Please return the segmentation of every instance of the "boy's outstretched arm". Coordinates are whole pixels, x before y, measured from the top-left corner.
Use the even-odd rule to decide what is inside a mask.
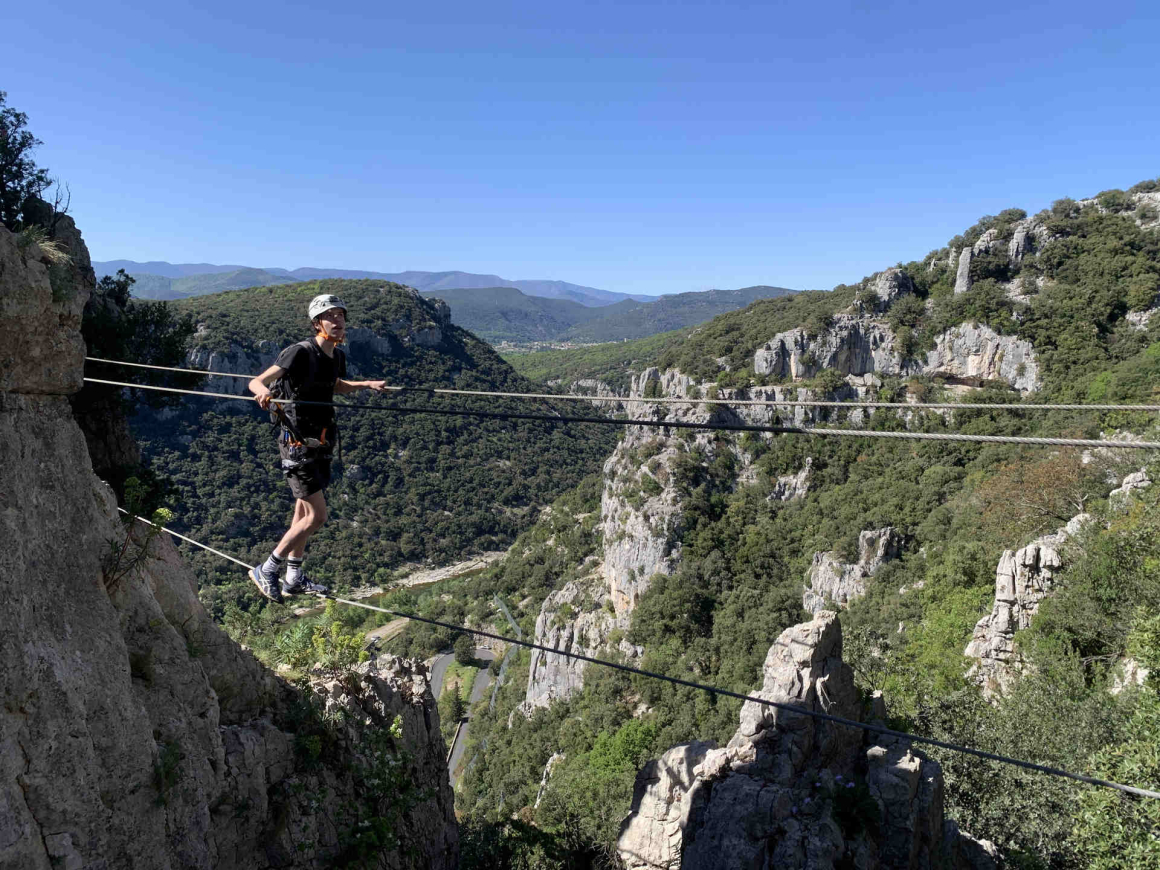
[[[350,381],[342,379],[337,379],[335,386],[335,393],[340,394],[346,394],[364,389],[370,389],[379,392],[385,391],[387,386],[386,381],[382,380]]]

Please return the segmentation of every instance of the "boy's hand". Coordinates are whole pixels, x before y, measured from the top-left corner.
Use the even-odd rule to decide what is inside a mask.
[[[272,398],[272,394],[271,391],[263,387],[261,392],[257,394],[255,398],[260,408],[264,410],[268,409]]]
[[[386,380],[381,380],[377,381],[366,381],[366,387],[380,393],[386,391],[387,385]]]

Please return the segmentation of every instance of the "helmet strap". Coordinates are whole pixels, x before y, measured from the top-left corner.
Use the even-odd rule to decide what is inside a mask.
[[[332,336],[328,333],[325,327],[320,321],[316,321],[315,326],[318,335],[323,341],[328,341],[337,346],[345,344],[345,339]]]

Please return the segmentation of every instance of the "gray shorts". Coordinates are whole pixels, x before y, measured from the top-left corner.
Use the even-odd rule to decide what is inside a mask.
[[[279,438],[280,468],[290,487],[293,496],[297,499],[305,499],[316,492],[325,490],[331,482],[331,457],[330,453],[291,444]]]

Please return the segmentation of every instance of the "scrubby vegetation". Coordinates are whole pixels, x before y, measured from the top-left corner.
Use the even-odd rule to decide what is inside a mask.
[[[754,689],[769,642],[800,618],[803,578],[815,551],[832,550],[852,561],[859,531],[893,526],[909,538],[903,556],[877,572],[866,595],[842,614],[847,654],[863,691],[884,690],[895,726],[960,743],[1155,789],[1160,783],[1154,734],[1159,728],[1154,681],[1115,694],[1110,691],[1126,656],[1153,661],[1160,577],[1158,494],[1150,489],[1125,512],[1105,500],[1112,482],[1148,460],[1134,453],[1103,456],[1000,445],[820,441],[721,437],[711,454],[689,449],[676,469],[684,504],[681,565],[671,577],[657,575],[634,612],[628,639],[646,648],[642,667],[741,691]],[[480,714],[470,737],[479,758],[463,781],[461,799],[469,845],[496,843],[512,866],[614,866],[613,845],[640,762],[689,739],[727,739],[736,727],[738,704],[589,667],[582,692],[528,718],[511,713],[523,699],[528,660],[522,658],[493,713]],[[1154,402],[1160,372],[1157,328],[1135,329],[1124,318],[1144,303],[1160,264],[1155,233],[1139,229],[1134,214],[1110,200],[1103,210],[1060,202],[1044,219],[1053,238],[1016,270],[985,256],[976,258],[973,290],[954,297],[947,249],[902,267],[914,280],[918,295],[887,313],[896,329],[909,329],[916,350],[949,325],[971,319],[1042,345],[1046,397],[1077,401]],[[973,834],[998,842],[1009,865],[1026,868],[1145,867],[1155,862],[1156,815],[1151,804],[934,749],[946,773],[948,814]],[[757,346],[785,328],[825,329],[832,313],[863,297],[864,284],[765,302],[645,348],[641,342],[559,354],[536,375],[571,379],[671,366],[707,379],[719,379],[719,357],[742,373]],[[1011,693],[992,706],[966,677],[965,649],[974,625],[991,608],[998,557],[1086,510],[1098,521],[1068,553],[1068,567],[1031,628],[1017,638],[1030,667]],[[578,570],[557,544],[569,528],[565,512],[527,532],[511,556],[478,582],[524,597],[521,621],[529,624],[545,595]],[[1127,414],[963,412],[910,420],[914,428],[1011,435],[1065,434],[1088,437],[1119,427],[1156,435],[1151,416]],[[767,500],[774,477],[799,471],[808,456],[813,460],[809,497],[788,503]],[[991,228],[1000,239],[1025,214],[1014,209],[978,224],[951,245],[972,244]],[[736,485],[738,448],[757,463],[756,484]],[[1041,276],[1029,301],[1012,299],[1005,288],[1012,280]],[[555,751],[565,754],[535,810],[545,763]],[[972,400],[1018,404],[1010,391],[977,390]],[[534,579],[541,566],[557,565],[559,581],[546,588]],[[569,529],[584,541],[583,514],[577,509]],[[898,419],[879,415],[870,426],[897,427]],[[616,660],[618,632],[600,654]],[[574,555],[593,552],[591,538]]]
[[[683,443],[671,477],[681,496],[680,563],[673,575],[653,577],[627,632],[613,631],[600,655],[616,659],[622,639],[644,647],[642,667],[739,691],[753,690],[769,643],[801,618],[802,582],[814,554],[826,550],[852,561],[861,531],[893,526],[906,541],[901,557],[885,565],[842,617],[847,653],[862,691],[883,690],[894,725],[940,738],[1152,788],[1160,787],[1155,669],[1160,601],[1160,493],[1151,488],[1122,507],[1106,500],[1113,481],[1151,460],[1136,454],[1101,455],[1009,445],[815,439],[749,435]],[[326,580],[389,580],[404,561],[449,559],[470,549],[515,545],[496,567],[432,591],[392,593],[392,606],[454,623],[502,627],[491,596],[505,599],[528,636],[549,593],[590,574],[600,553],[600,462],[613,446],[606,431],[580,440],[562,429],[399,415],[385,428],[376,414],[346,420],[347,461],[369,471],[332,489],[333,514],[307,565]],[[1160,319],[1140,329],[1127,316],[1155,304],[1160,263],[1157,235],[1126,203],[1134,191],[1104,193],[1086,208],[1065,200],[1037,218],[1045,231],[1020,263],[1005,256],[1020,210],[985,218],[942,250],[900,267],[916,288],[883,314],[908,348],[919,354],[947,327],[971,320],[1034,342],[1045,384],[1037,400],[1155,403],[1160,375]],[[526,717],[520,710],[531,660],[515,655],[494,706],[475,710],[458,804],[464,819],[464,867],[615,867],[613,845],[639,765],[681,741],[728,738],[737,725],[738,703],[590,666],[582,692]],[[947,810],[968,832],[998,842],[1010,866],[1039,870],[1151,866],[1155,858],[1156,809],[1150,804],[933,749],[946,774]],[[175,444],[164,420],[141,420],[154,466],[172,476],[185,502],[178,508],[195,537],[258,557],[280,529],[287,513],[276,476],[260,455],[269,432],[258,418],[199,407],[176,421],[197,436]],[[521,357],[515,364],[535,379],[597,377],[622,390],[633,373],[653,364],[739,388],[752,383],[752,353],[775,333],[800,326],[818,335],[841,310],[867,311],[876,304],[866,282],[761,302],[691,330],[603,347]],[[1019,644],[1029,666],[1009,695],[991,705],[965,675],[964,650],[976,621],[990,610],[999,556],[1061,526],[1082,510],[1097,520],[1067,552],[1067,568]],[[281,345],[297,337],[302,300],[317,292],[340,292],[357,315],[354,326],[429,325],[434,313],[422,300],[381,282],[313,282],[182,302],[207,327],[206,346],[265,339]],[[868,427],[977,434],[1096,436],[1123,428],[1157,437],[1152,416],[1127,411],[1030,413],[1010,390],[990,385],[969,396],[1013,409],[873,416]],[[333,638],[331,655],[349,655],[348,634],[367,628],[361,617],[332,613],[279,630],[272,612],[250,606],[248,585],[207,557],[195,556],[204,578],[203,599],[261,654],[297,667]],[[396,356],[353,359],[400,383],[416,386],[527,386],[478,340],[453,328],[441,349],[407,345]],[[453,647],[453,631],[417,625],[388,643],[390,650],[422,658]],[[983,252],[972,259],[970,291],[954,295],[950,255],[990,233],[1002,255]],[[771,497],[777,477],[801,470],[812,462],[808,497],[787,503]],[[1145,685],[1110,692],[1127,656],[1154,668]],[[940,399],[942,386],[929,379],[910,385],[915,395]],[[593,595],[557,618],[601,605]],[[545,765],[554,753],[562,754],[541,793]],[[907,385],[891,381],[879,395],[896,397]],[[835,386],[833,373],[821,373],[815,386]]]

